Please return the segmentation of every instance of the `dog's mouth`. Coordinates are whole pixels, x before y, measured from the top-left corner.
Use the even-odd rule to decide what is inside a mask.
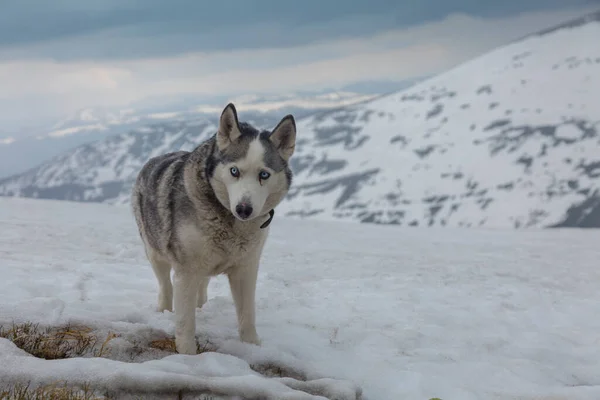
[[[234,212],[233,211],[233,216],[238,220],[244,222],[248,222],[253,220],[257,217],[242,217],[236,213]]]
[[[273,218],[274,212],[274,210],[270,210],[270,211],[264,214],[260,214],[256,213],[255,215],[251,215],[245,218],[244,218],[238,214],[235,210],[232,210],[232,213],[235,218],[240,221],[245,222],[254,221],[259,219],[262,221],[264,218],[264,221],[261,226],[261,228],[264,228],[268,226],[271,222]]]

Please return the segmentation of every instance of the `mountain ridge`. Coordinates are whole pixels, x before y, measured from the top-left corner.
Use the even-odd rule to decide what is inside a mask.
[[[282,206],[290,215],[331,217],[369,222],[428,226],[437,225],[513,227],[567,226],[600,227],[598,184],[593,167],[597,165],[594,152],[599,153],[598,130],[600,115],[594,99],[599,87],[598,67],[600,56],[594,39],[600,36],[597,12],[593,18],[580,18],[585,24],[566,23],[548,33],[553,38],[532,35],[520,42],[508,44],[457,66],[410,89],[371,101],[365,108],[347,107],[342,111],[328,111],[321,114],[320,120],[310,121],[300,129],[310,129],[318,135],[328,126],[334,126],[339,137],[343,131],[345,144],[329,147],[327,153],[301,155],[300,187],[290,195],[296,200]],[[363,157],[362,167],[349,175],[350,168],[331,167],[332,170],[344,170],[344,175],[329,171],[327,180],[318,181],[305,172],[316,164],[316,159],[339,164],[347,163],[354,148],[380,158],[388,146],[399,145],[405,149],[412,138],[410,133],[390,135],[389,142],[368,150],[358,142],[372,140],[390,128],[407,130],[406,125],[412,121],[414,132],[425,131],[423,138],[427,139],[433,135],[445,135],[439,143],[424,139],[410,150],[417,157],[408,167],[412,170],[422,168],[430,169],[436,166],[420,161],[439,151],[449,153],[459,132],[473,132],[472,143],[461,143],[464,152],[476,145],[489,144],[489,151],[476,153],[482,165],[492,167],[495,158],[533,144],[532,138],[540,142],[537,154],[541,160],[549,150],[561,144],[573,146],[560,149],[567,164],[580,153],[587,152],[588,159],[579,160],[570,178],[562,178],[560,184],[571,189],[570,199],[553,210],[544,204],[563,188],[554,189],[549,185],[535,193],[522,193],[520,198],[510,200],[515,208],[529,208],[518,212],[518,216],[483,215],[479,218],[468,216],[452,221],[440,217],[440,213],[452,214],[470,198],[475,196],[479,203],[471,205],[470,210],[485,209],[496,199],[484,196],[493,188],[477,189],[491,180],[489,176],[466,180],[462,193],[442,193],[449,177],[464,178],[468,171],[439,171],[438,179],[423,175],[423,180],[432,181],[425,191],[408,199],[391,190],[377,198],[376,189],[364,190],[365,196],[355,196],[361,193],[357,186],[373,186],[374,175],[381,174],[382,168],[367,169],[370,159]],[[518,179],[528,181],[520,185],[535,187],[536,181],[526,177],[532,173],[560,175],[551,169],[563,167],[544,160],[536,172],[531,171],[536,155],[522,154],[510,163],[498,166],[499,171],[507,167],[521,166],[524,170],[495,185],[496,196],[519,184]],[[461,110],[480,108],[466,118],[473,118],[480,113],[496,114],[485,122],[449,122],[450,118],[459,116]],[[511,89],[500,98],[495,94],[506,82],[500,82],[500,88],[493,87],[489,81],[512,72]],[[552,58],[557,50],[583,54],[542,63],[542,58]],[[569,83],[559,91],[547,90],[554,74],[557,82]],[[377,120],[364,127],[354,121],[374,116]],[[324,201],[324,195],[336,189],[342,193],[336,198]],[[473,91],[467,95],[457,86],[457,80]],[[537,204],[529,207],[523,206],[531,197],[537,197]],[[397,125],[384,123],[386,118],[402,120]],[[319,140],[313,140],[306,148],[319,148]],[[525,74],[521,72],[528,62],[535,66]],[[465,166],[450,159],[448,164],[460,169]],[[507,107],[506,102],[524,103],[522,107]],[[428,103],[425,107],[412,107],[406,103]],[[572,98],[559,104],[568,91]],[[471,174],[477,174],[477,166],[471,165]],[[331,159],[339,153],[346,153],[345,157]],[[341,205],[352,199],[353,193],[355,204]],[[312,206],[310,198],[314,195],[317,206]],[[411,179],[404,179],[404,185],[411,185]],[[396,157],[408,158],[406,151]],[[533,90],[521,90],[529,85],[534,86]],[[389,174],[384,179],[391,181],[395,178]],[[465,75],[471,80],[470,85],[465,83]],[[540,104],[537,97],[549,100]],[[550,100],[553,96],[559,100],[553,104]],[[572,25],[578,25],[578,29],[567,28]],[[413,210],[414,203],[422,205]],[[388,161],[396,158],[391,153]],[[578,68],[583,74],[574,74]],[[462,157],[458,152],[453,159]]]
[[[306,218],[337,219],[359,222],[413,226],[439,226],[507,228],[600,227],[600,113],[596,100],[600,87],[600,46],[596,45],[600,32],[600,12],[576,20],[584,23],[566,22],[542,35],[532,34],[520,41],[504,45],[404,90],[348,106],[330,109],[298,120],[298,140],[291,166],[296,176],[287,200],[279,206],[281,215]],[[189,149],[216,132],[216,120],[200,122],[195,126],[155,127],[135,137],[134,133],[117,136],[91,148],[83,148],[27,174],[0,181],[0,195],[16,195],[123,204],[128,203],[128,189],[142,163],[156,153]],[[273,120],[256,123],[261,128],[272,128]]]
[[[103,139],[118,134],[122,134],[157,123],[193,120],[218,116],[222,107],[216,104],[233,100],[250,119],[276,118],[280,113],[292,113],[300,117],[308,116],[315,112],[374,98],[377,94],[369,94],[344,91],[324,91],[320,92],[292,93],[275,96],[247,95],[230,98],[226,97],[200,102],[196,97],[167,100],[160,104],[152,104],[151,100],[123,108],[84,108],[44,128],[34,129],[28,134],[14,137],[7,133],[0,137],[0,179],[28,172],[40,164],[82,145]]]

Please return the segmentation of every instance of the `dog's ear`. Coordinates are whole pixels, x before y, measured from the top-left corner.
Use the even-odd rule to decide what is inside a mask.
[[[271,133],[270,139],[277,149],[282,158],[287,161],[292,155],[294,153],[296,137],[296,126],[294,118],[292,115],[286,115],[278,124]]]
[[[229,145],[240,137],[241,133],[238,120],[237,112],[235,106],[230,102],[224,109],[220,117],[219,125],[217,135],[217,146],[220,150],[224,150]]]

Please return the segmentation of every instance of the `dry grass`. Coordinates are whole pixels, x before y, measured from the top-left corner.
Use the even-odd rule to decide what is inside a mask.
[[[283,366],[272,363],[263,363],[261,364],[254,364],[250,366],[253,370],[267,377],[287,377],[299,380],[306,381],[307,379],[305,375],[288,367]],[[173,337],[163,337],[158,339],[153,340],[149,343],[149,347],[160,350],[172,353],[176,353],[176,345]],[[197,353],[199,354],[204,352],[217,351],[217,348],[209,341],[197,343]]]
[[[86,386],[80,388],[70,387],[65,383],[60,384],[49,385],[33,388],[28,385],[18,384],[12,386],[6,389],[0,388],[0,400],[97,400],[104,399],[108,400],[112,397],[101,396],[96,393]]]
[[[22,324],[14,324],[8,328],[0,326],[0,336],[12,341],[18,347],[30,354],[36,357],[50,360],[59,359],[89,355],[96,357],[102,357],[106,355],[108,342],[118,336],[110,332],[102,343],[90,327],[75,325],[67,325],[57,328],[51,327],[41,328],[38,324],[28,323]]]
[[[121,335],[110,332],[106,337],[99,337],[98,332],[87,326],[71,324],[58,327],[41,327],[37,324],[29,323],[22,323],[9,326],[0,326],[0,337],[10,340],[19,348],[36,357],[50,360],[63,359],[75,357],[102,357],[111,358],[115,355],[110,352],[110,341]],[[28,385],[13,385],[7,389],[0,387],[0,400],[83,400],[112,399],[108,392],[102,392],[104,396],[99,396],[97,391],[90,390],[90,385],[83,388],[70,386],[66,383],[33,388]],[[140,355],[157,350],[177,354],[174,337],[159,333],[147,342],[136,340],[132,341],[129,351],[131,358],[130,362],[134,362]],[[288,377],[304,381],[308,378],[303,374],[288,367],[273,363],[251,364],[252,369],[261,374],[268,377]],[[198,353],[218,351],[217,346],[206,338],[198,340],[197,349]],[[121,358],[128,353],[121,351]]]
[[[28,323],[13,324],[9,326],[0,326],[0,337],[10,340],[19,348],[36,357],[51,360],[79,357],[103,357],[125,361],[122,356],[127,352],[122,352],[121,357],[111,354],[110,341],[122,335],[110,332],[105,336],[87,326],[72,324],[56,327],[42,327],[38,324]],[[177,353],[174,338],[160,333],[147,342],[136,339],[131,340],[129,350],[130,362],[134,362],[139,356],[153,349],[173,353]],[[216,350],[215,346],[208,341],[199,341],[197,348],[199,353]]]
[[[260,364],[256,364],[250,365],[251,369],[267,377],[278,377],[291,378],[302,381],[306,381],[307,377],[303,373],[296,371],[291,368],[271,363],[264,363]]]
[[[173,353],[177,353],[175,341],[174,337],[162,337],[151,341],[148,345],[151,349],[152,348]],[[216,346],[208,340],[204,341],[199,341],[197,344],[197,354],[218,350]]]
[[[168,337],[167,338],[163,338],[154,340],[149,343],[149,346],[156,349],[165,351],[173,353],[176,353],[176,347],[174,338]]]

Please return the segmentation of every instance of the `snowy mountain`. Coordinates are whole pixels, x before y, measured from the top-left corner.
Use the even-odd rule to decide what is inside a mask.
[[[299,127],[301,143],[295,156],[296,181],[288,202],[281,208],[288,215],[420,226],[476,226],[497,227],[600,226],[600,66],[600,11],[497,49],[404,91],[363,104],[323,113],[303,121]]]
[[[109,137],[104,140],[86,144],[55,158],[28,172],[0,181],[0,195],[80,201],[107,202],[125,201],[139,169],[149,158],[176,149],[192,149],[200,142],[214,133],[217,127],[215,118],[211,119],[202,118],[194,120],[163,122],[135,129],[128,133]],[[268,118],[251,121],[258,126],[265,126],[277,123],[275,119]]]
[[[521,228],[560,226],[600,227],[600,104],[597,99],[600,88],[600,16],[599,12],[513,42],[403,91],[358,104],[318,113],[298,121],[298,141],[293,161],[295,180],[290,196],[280,209],[280,215],[415,226],[475,226]],[[128,202],[130,186],[143,162],[153,155],[179,149],[188,149],[215,132],[215,122],[199,122],[195,125],[168,128],[158,125],[144,133],[133,132],[81,147],[33,170],[0,182],[0,195],[120,203]]]
[[[327,92],[323,93],[293,93],[282,95],[263,96],[259,95],[246,95],[234,97],[212,98],[208,101],[199,102],[197,97],[187,98],[175,98],[169,101],[164,100],[156,105],[152,101],[141,102],[139,107],[133,107],[125,109],[112,109],[92,108],[80,110],[73,115],[60,121],[54,125],[50,131],[44,133],[41,137],[59,137],[92,131],[108,131],[111,127],[132,128],[138,128],[158,121],[173,120],[183,121],[200,117],[208,117],[219,115],[222,110],[222,104],[232,100],[239,105],[240,110],[252,114],[267,114],[273,112],[295,112],[301,115],[331,108],[343,106],[371,99],[375,95],[365,95],[349,92]]]
[[[44,128],[32,128],[27,135],[22,132],[18,135],[12,136],[7,133],[0,133],[0,178],[23,172],[78,146],[161,122],[166,123],[198,120],[202,118],[213,118],[219,115],[223,104],[234,100],[249,118],[265,119],[271,116],[275,119],[283,113],[293,113],[300,117],[309,115],[316,112],[372,99],[377,95],[342,91],[325,91],[312,93],[290,93],[285,95],[271,96],[246,95],[233,98],[225,97],[217,97],[199,100],[198,96],[177,96],[173,98],[147,99],[124,109],[118,108],[85,108]]]

